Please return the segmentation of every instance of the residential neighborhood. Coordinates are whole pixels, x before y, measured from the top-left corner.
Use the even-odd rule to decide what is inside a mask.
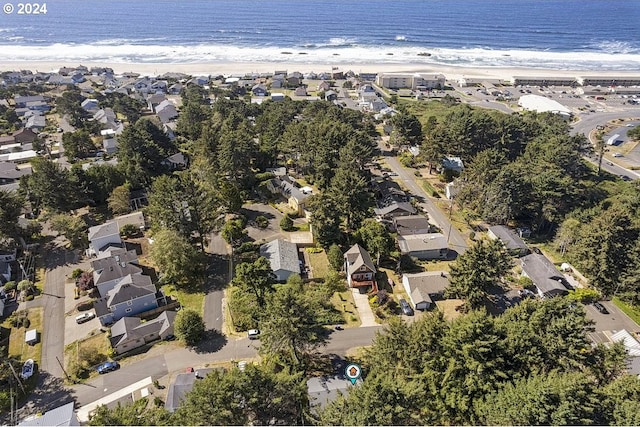
[[[79,65],[49,73],[1,72],[0,143],[0,321],[0,345],[7,366],[0,368],[2,389],[19,398],[2,407],[3,423],[22,425],[104,423],[118,405],[158,417],[150,422],[194,423],[207,387],[219,387],[230,396],[252,402],[266,393],[289,418],[273,418],[273,424],[337,422],[338,407],[373,394],[375,380],[388,396],[387,381],[397,375],[416,388],[419,381],[441,381],[443,393],[459,394],[455,404],[445,403],[437,392],[429,397],[447,410],[438,416],[412,413],[420,423],[467,424],[480,413],[459,405],[502,392],[494,383],[510,378],[509,387],[526,387],[518,380],[555,382],[555,375],[577,375],[594,390],[640,376],[640,310],[637,304],[638,178],[629,163],[619,163],[634,179],[625,180],[594,159],[597,137],[570,134],[579,109],[567,114],[536,113],[505,99],[496,110],[484,108],[482,100],[516,93],[521,81],[451,81],[443,74],[361,73],[335,68],[319,74],[280,69],[270,73],[190,75],[174,73],[150,76]],[[608,132],[637,119],[602,117]],[[461,354],[452,344],[477,348],[484,356]],[[489,369],[491,378],[467,370],[471,365]],[[232,422],[209,414],[204,423]],[[550,91],[542,80],[526,84]],[[483,387],[462,384],[471,376]],[[606,358],[616,365],[604,375]],[[235,384],[263,384],[261,390]],[[356,365],[354,378],[346,367]]]

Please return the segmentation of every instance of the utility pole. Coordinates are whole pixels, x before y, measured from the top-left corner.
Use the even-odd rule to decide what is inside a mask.
[[[450,200],[449,213],[449,218],[448,216],[449,222],[449,228],[447,236],[447,243],[449,243],[451,231],[452,229],[452,220],[451,222],[453,203],[453,198],[452,196]]]
[[[64,368],[64,367],[57,355],[56,358],[56,359],[64,373],[68,381],[72,381],[71,377],[70,377]]]

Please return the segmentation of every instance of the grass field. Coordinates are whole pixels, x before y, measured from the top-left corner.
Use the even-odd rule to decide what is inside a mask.
[[[86,339],[77,341],[66,346],[64,350],[64,359],[66,372],[71,375],[76,377],[75,380],[80,381],[98,375],[93,366],[109,359],[111,348],[109,341],[106,334],[97,332],[99,333]],[[74,372],[73,367],[74,366],[87,366],[87,370],[82,374]],[[86,360],[88,358],[91,360]]]
[[[311,265],[311,269],[312,277],[317,278],[322,278],[326,277],[327,273],[329,272],[330,268],[327,256],[325,251],[318,253],[307,253]]]
[[[166,285],[161,287],[161,289],[167,296],[171,296],[178,300],[182,308],[188,308],[193,310],[203,315],[205,292],[187,292],[183,290],[179,289],[172,285]]]
[[[332,296],[331,301],[335,308],[342,314],[345,321],[345,325],[348,327],[358,327],[361,323],[357,310],[355,306],[351,290],[347,290],[342,292],[337,292]]]
[[[42,343],[41,343],[43,308],[33,308],[28,310],[28,318],[30,322],[29,328],[12,328],[9,343],[8,351],[10,356],[23,360],[32,359],[38,363],[40,362],[42,349]],[[26,330],[37,329],[40,339],[38,343],[32,346],[25,344],[25,336]],[[5,321],[5,326],[10,329],[11,326],[8,321]]]

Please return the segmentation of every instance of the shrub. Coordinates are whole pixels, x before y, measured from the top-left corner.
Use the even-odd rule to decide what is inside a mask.
[[[597,290],[593,289],[583,288],[579,288],[574,290],[569,291],[568,298],[572,300],[580,302],[586,304],[596,301],[600,299],[600,294]]]
[[[533,282],[530,278],[525,276],[521,276],[518,280],[518,284],[524,288],[526,288],[527,289],[532,287],[533,286]]]
[[[475,232],[473,231],[472,230],[469,234],[469,236],[470,240],[474,240],[475,238]]]
[[[25,299],[27,301],[32,301],[34,299],[34,295],[32,294],[30,294],[26,296]]]
[[[264,216],[261,215],[257,217],[255,221],[257,226],[260,228],[264,229],[268,227],[269,226],[269,222],[267,218]]]
[[[77,307],[78,311],[85,311],[89,310],[93,308],[94,304],[93,300],[91,300],[89,301],[83,302],[79,304],[78,305]]]
[[[286,214],[281,220],[280,222],[280,226],[283,231],[292,231],[294,227],[293,221],[289,215],[290,214]]]
[[[323,252],[323,248],[322,247],[314,246],[316,247],[312,247],[306,248],[306,251],[309,253],[316,254],[314,253],[319,253]]]
[[[255,175],[255,179],[260,182],[266,181],[274,178],[275,177],[274,173],[270,172],[266,172],[262,173],[259,173]]]
[[[136,236],[140,233],[140,231],[139,227],[138,227],[133,224],[125,224],[120,230],[120,235],[124,237],[129,238]]]
[[[83,272],[83,270],[79,268],[77,268],[73,270],[71,274],[71,278],[74,279],[74,280],[79,278]]]
[[[17,283],[14,281],[8,281],[4,286],[5,291],[9,291],[13,290],[17,288]]]
[[[175,319],[174,328],[176,336],[186,343],[186,345],[191,346],[195,345],[201,340],[205,330],[205,327],[202,316],[196,311],[188,309],[184,309],[179,311]]]
[[[235,248],[235,253],[238,254],[253,252],[257,252],[259,248],[260,247],[252,242],[243,242],[236,250]]]
[[[78,288],[82,291],[87,291],[95,287],[95,286],[92,273],[88,272],[83,272],[79,278],[78,277],[77,284]]]

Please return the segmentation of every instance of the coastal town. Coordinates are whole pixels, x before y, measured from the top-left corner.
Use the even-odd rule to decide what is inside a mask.
[[[591,409],[566,408],[567,418],[549,418],[548,424],[577,424],[591,416],[593,424],[629,423],[640,393],[640,138],[640,74],[515,75],[506,78],[420,73],[357,73],[335,67],[315,73],[287,70],[259,73],[191,75],[173,72],[151,75],[78,65],[47,73],[24,70],[0,72],[0,352],[0,410],[7,425],[122,425],[133,421],[155,424],[388,424],[531,424],[530,419],[506,418],[504,389],[493,385],[512,378],[518,393],[526,393],[529,377],[549,385],[560,401],[573,391],[562,380],[593,393],[577,404]],[[431,408],[393,379],[428,394]],[[376,406],[382,389],[392,403]],[[628,413],[616,413],[617,405],[629,405]],[[281,402],[268,408],[262,400]]]

